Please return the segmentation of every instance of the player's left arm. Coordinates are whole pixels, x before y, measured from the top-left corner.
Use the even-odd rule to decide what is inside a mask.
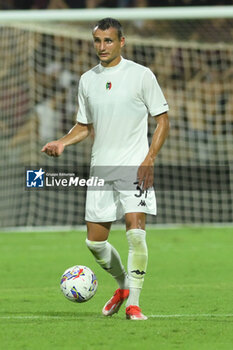
[[[169,122],[168,115],[166,112],[154,117],[157,123],[156,129],[155,129],[150,147],[146,157],[139,167],[138,172],[138,178],[139,184],[144,190],[149,188],[153,186],[154,174],[154,164],[157,156],[168,134],[169,130]]]

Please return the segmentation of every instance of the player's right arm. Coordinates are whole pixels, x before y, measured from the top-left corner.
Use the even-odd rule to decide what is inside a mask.
[[[65,148],[65,147],[73,144],[78,143],[85,139],[90,133],[92,128],[92,124],[83,124],[78,122],[67,134],[58,140],[47,143],[41,150],[41,152],[45,152],[46,154],[50,156],[57,157],[61,155]]]

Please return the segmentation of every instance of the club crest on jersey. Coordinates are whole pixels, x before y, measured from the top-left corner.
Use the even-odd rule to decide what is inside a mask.
[[[107,82],[106,85],[106,90],[110,90],[112,87],[112,83],[111,82]]]

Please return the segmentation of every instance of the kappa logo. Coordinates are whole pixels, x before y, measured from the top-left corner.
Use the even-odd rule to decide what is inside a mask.
[[[145,275],[145,271],[136,270],[132,270],[131,273],[136,273],[138,275]]]
[[[110,90],[112,87],[112,83],[111,82],[107,82],[106,85],[106,90]]]
[[[145,200],[141,200],[138,205],[139,206],[146,206],[146,204]]]

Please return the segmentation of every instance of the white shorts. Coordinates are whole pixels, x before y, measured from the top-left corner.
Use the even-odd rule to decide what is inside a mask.
[[[86,199],[86,211],[85,220],[92,222],[110,222],[121,219],[124,214],[134,212],[142,212],[148,214],[155,215],[157,214],[157,210],[155,193],[153,188],[151,188],[146,191],[141,190],[138,185],[135,185],[135,190],[122,190],[119,184],[120,180],[115,180],[117,181],[108,182],[104,184],[104,189],[100,190],[94,190],[88,189]]]

